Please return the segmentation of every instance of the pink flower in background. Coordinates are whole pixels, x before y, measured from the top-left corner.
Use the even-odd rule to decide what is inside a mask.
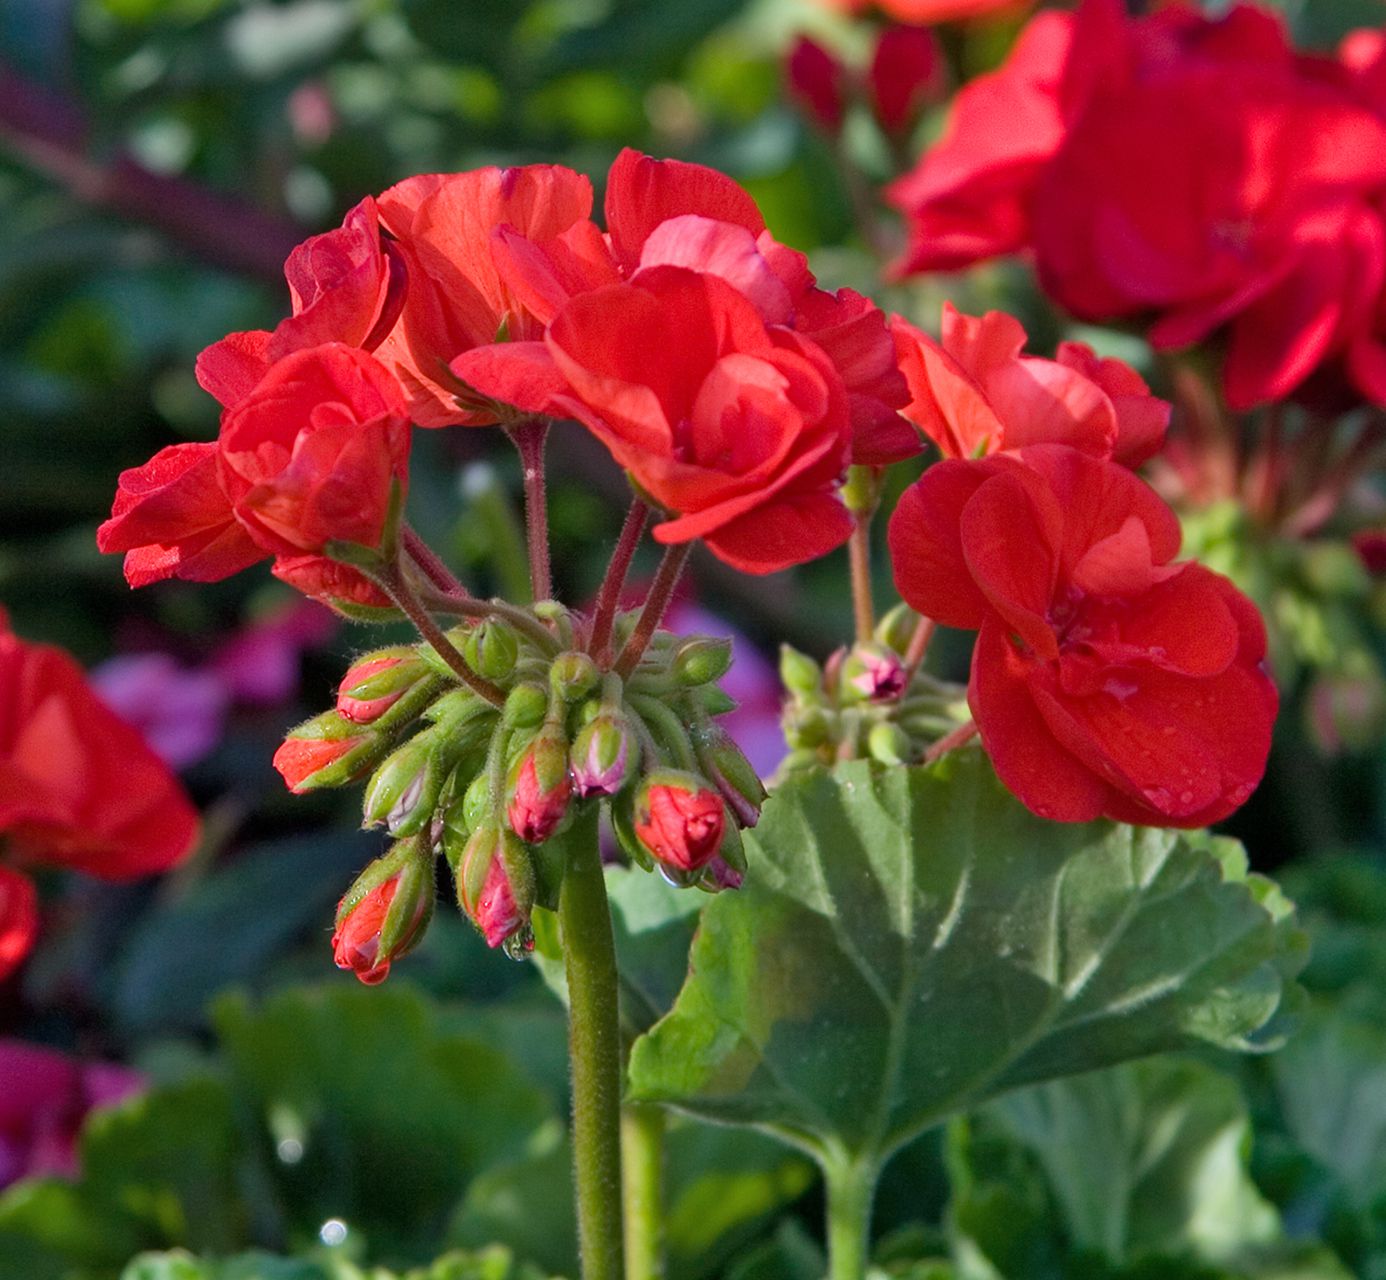
[[[95,1108],[113,1105],[138,1093],[145,1087],[144,1078],[132,1070],[111,1063],[85,1063],[62,1053],[12,1039],[0,1039],[0,1189],[25,1176],[73,1176],[77,1171],[77,1136],[88,1114]]]
[[[251,705],[272,706],[286,702],[298,689],[303,652],[325,645],[336,631],[337,621],[329,611],[309,601],[293,601],[262,618],[246,625],[215,651],[209,665],[225,683],[235,701]]]
[[[167,652],[117,655],[92,671],[91,681],[104,702],[125,721],[138,729],[158,756],[173,769],[187,768],[208,756],[220,739],[230,700],[229,690],[221,679],[210,671],[184,668]]]

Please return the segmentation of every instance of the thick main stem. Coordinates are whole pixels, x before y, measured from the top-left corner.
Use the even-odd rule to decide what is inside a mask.
[[[634,1104],[623,1108],[621,1122],[625,1208],[626,1280],[661,1280],[665,1273],[664,1216],[663,1212],[665,1115],[661,1109],[653,1106]]]
[[[622,1071],[616,962],[611,921],[599,849],[595,805],[582,819],[567,840],[568,858],[559,898],[559,914],[569,999],[569,1037],[573,1106],[573,1147],[582,1280],[623,1280],[623,1248],[621,1150],[621,1107]]]
[[[552,598],[552,588],[544,461],[546,440],[550,423],[545,418],[529,418],[512,426],[508,431],[520,454],[524,487],[527,545],[532,597],[536,602]]]
[[[864,1280],[868,1266],[870,1221],[877,1171],[871,1163],[843,1158],[823,1164],[827,1195],[827,1237],[829,1261],[828,1280]]]
[[[649,515],[649,506],[638,498],[633,501],[627,513],[614,551],[601,585],[595,606],[589,650],[598,663],[604,665],[608,658],[610,636],[622,589]]]
[[[691,549],[691,543],[682,543],[667,548],[650,589],[634,631],[625,645],[615,666],[616,671],[624,680],[634,671],[665,614]]]

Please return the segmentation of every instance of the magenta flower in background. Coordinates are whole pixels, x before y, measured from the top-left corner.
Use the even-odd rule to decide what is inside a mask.
[[[28,1176],[74,1176],[77,1171],[76,1138],[91,1110],[116,1104],[144,1090],[145,1078],[130,1069],[111,1063],[85,1063],[62,1053],[12,1039],[0,1039],[0,1188]]]
[[[183,667],[168,653],[153,652],[115,656],[91,672],[91,681],[104,702],[125,721],[141,731],[149,745],[171,768],[182,769],[204,758],[219,742],[231,695],[222,677],[210,671]]]
[[[288,700],[298,689],[302,655],[305,651],[325,644],[335,632],[338,621],[329,610],[309,600],[296,600],[245,626],[215,651],[208,666],[223,680],[235,702],[263,706],[278,705]]]

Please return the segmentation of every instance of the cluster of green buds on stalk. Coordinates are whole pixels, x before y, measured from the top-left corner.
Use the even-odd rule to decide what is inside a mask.
[[[469,668],[500,696],[499,703],[466,685],[427,642],[380,649],[357,658],[339,686],[335,708],[291,730],[274,760],[292,791],[304,792],[365,779],[364,826],[384,828],[396,843],[366,869],[340,901],[334,938],[336,963],[375,983],[422,937],[432,910],[438,857],[451,869],[459,905],[491,945],[519,959],[533,946],[530,916],[536,905],[555,908],[563,870],[562,835],[583,806],[606,805],[616,843],[630,860],[679,884],[713,892],[738,885],[745,868],[740,831],[756,822],[765,792],[745,755],[715,720],[736,706],[717,684],[732,661],[730,641],[656,633],[629,675],[604,669],[575,643],[573,615],[548,601],[532,613],[539,627],[518,627],[494,615],[446,633]],[[634,614],[614,623],[618,642],[635,626]]]
[[[889,765],[919,762],[931,748],[970,720],[965,687],[941,681],[924,671],[913,644],[922,623],[918,615],[902,604],[883,616],[870,640],[836,650],[823,664],[785,644],[781,649],[780,674],[787,693],[783,711],[783,730],[790,750],[780,767],[780,774],[849,759],[870,758]]]

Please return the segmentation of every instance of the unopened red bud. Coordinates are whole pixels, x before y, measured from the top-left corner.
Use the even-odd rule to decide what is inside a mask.
[[[615,712],[602,712],[579,731],[570,749],[570,766],[573,789],[579,799],[613,795],[624,786],[632,771],[632,762],[639,753],[631,726],[625,716]]]
[[[479,675],[490,680],[504,679],[513,670],[519,656],[519,639],[513,628],[499,619],[489,618],[482,621],[468,631],[463,646],[463,655],[469,666]]]
[[[392,708],[429,670],[414,648],[400,646],[364,655],[354,663],[340,683],[337,700],[337,712],[355,724],[372,724]]]
[[[673,657],[672,669],[675,676],[683,685],[691,687],[710,683],[717,680],[727,672],[732,663],[732,645],[730,640],[696,637],[681,644]]]
[[[355,779],[371,767],[389,749],[389,740],[361,729],[333,712],[327,712],[293,729],[275,753],[273,763],[291,791],[298,795],[316,789],[343,785]]]
[[[696,775],[678,770],[658,770],[644,777],[635,797],[632,818],[633,831],[640,842],[655,860],[676,872],[688,873],[700,869],[718,852],[726,828],[725,805],[720,794]]]
[[[841,61],[828,50],[806,35],[800,35],[795,41],[786,59],[786,79],[791,98],[827,133],[836,135],[842,127],[846,109],[846,71]]]
[[[535,877],[529,853],[514,833],[488,822],[472,834],[460,858],[457,881],[460,907],[482,933],[489,947],[498,947],[528,924],[534,901]]]
[[[726,731],[716,724],[705,722],[696,726],[691,736],[699,766],[721,793],[742,826],[750,827],[756,824],[766,793],[761,779],[745,755]]]
[[[907,680],[905,666],[899,655],[884,647],[872,644],[857,644],[843,659],[839,675],[839,689],[842,700],[848,702],[857,699],[880,703],[892,701],[903,693]]]
[[[339,903],[332,944],[336,966],[354,971],[362,982],[372,986],[386,979],[392,962],[410,950],[420,939],[432,914],[434,903],[433,858],[415,842],[403,842],[367,869]]]
[[[507,811],[510,827],[521,839],[530,844],[542,843],[555,832],[567,812],[572,791],[568,767],[568,744],[561,731],[553,726],[546,726],[527,745],[512,770]]]
[[[924,26],[902,26],[886,27],[877,42],[867,77],[867,87],[875,116],[882,129],[889,134],[903,133],[914,125],[924,107],[940,99],[946,90],[946,63],[936,35]]]

